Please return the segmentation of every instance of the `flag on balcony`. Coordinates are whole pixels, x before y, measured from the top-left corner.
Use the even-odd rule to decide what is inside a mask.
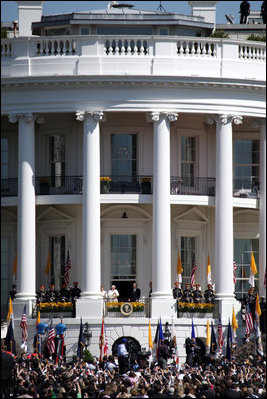
[[[17,253],[16,252],[13,268],[12,273],[12,277],[14,284],[16,280],[17,268]]]
[[[232,333],[231,328],[230,321],[229,319],[228,328],[227,337],[227,341],[226,356],[229,361],[231,361],[232,357]]]
[[[207,332],[206,345],[208,349],[210,347],[211,339],[211,333],[210,329],[209,320],[207,320]]]
[[[207,284],[212,284],[211,273],[210,257],[208,254],[207,267]]]
[[[49,275],[48,274],[50,273],[51,267],[51,256],[49,252],[48,254],[47,261],[45,269],[45,274]]]
[[[196,339],[194,326],[193,319],[192,320],[192,326],[191,335],[191,339],[195,339],[194,340]]]
[[[149,348],[150,348],[152,352],[153,349],[153,342],[151,328],[150,319],[149,321],[149,325],[148,340]]]
[[[13,319],[14,318],[11,318],[9,323],[6,336],[4,341],[4,345],[7,347],[7,351],[15,355],[16,355],[16,343],[14,337]]]
[[[235,260],[233,262],[233,277],[234,287],[236,283],[236,276],[237,266]]]
[[[172,315],[172,319],[171,336],[172,340],[174,349],[173,356],[174,354],[174,360],[177,365],[179,364],[179,358],[177,342],[176,336],[176,332],[174,323],[174,319]]]
[[[236,331],[238,327],[238,323],[235,315],[234,307],[233,306],[232,317],[232,322],[233,336],[233,340],[235,340],[236,336]]]
[[[193,255],[192,263],[191,276],[190,280],[191,288],[192,289],[194,289],[195,283],[195,275],[197,268],[197,266],[195,260],[195,255]]]
[[[83,326],[82,319],[81,317],[80,326],[80,331],[78,341],[77,355],[79,359],[83,359],[84,342],[83,333]]]
[[[105,333],[104,318],[103,316],[102,320],[101,333],[99,339],[100,356],[100,360],[102,360],[103,359],[103,355],[107,355],[108,349],[107,341],[107,337]]]
[[[249,337],[251,332],[253,329],[253,319],[249,304],[250,303],[247,303],[246,308],[245,318],[246,324],[246,333],[247,337]]]
[[[255,318],[256,322],[260,323],[259,322],[261,314],[261,309],[259,301],[259,296],[257,292],[256,299],[255,314]]]
[[[255,283],[254,278],[257,273],[257,269],[254,256],[254,255],[252,250],[251,259],[251,264],[249,280],[250,285],[253,287],[255,286]]]
[[[215,353],[217,349],[217,344],[215,334],[213,323],[211,325],[211,338],[210,353]]]
[[[219,318],[218,329],[218,345],[221,352],[223,345],[223,336],[222,325],[221,318]]]
[[[20,324],[20,326],[22,330],[22,343],[21,348],[25,350],[26,353],[27,351],[27,346],[26,344],[28,336],[27,321],[26,310],[26,306],[25,304],[21,319]]]
[[[69,286],[69,271],[71,268],[71,264],[69,255],[69,251],[68,251],[66,264],[64,274],[64,284],[65,282],[66,286]]]
[[[177,274],[176,281],[177,281],[181,283],[182,283],[182,275],[183,271],[180,255],[179,251],[178,253],[177,268]]]

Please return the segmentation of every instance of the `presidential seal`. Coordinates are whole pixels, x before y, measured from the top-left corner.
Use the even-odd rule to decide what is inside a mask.
[[[133,305],[131,303],[127,302],[125,303],[123,303],[120,308],[121,313],[125,316],[130,316],[133,311]]]

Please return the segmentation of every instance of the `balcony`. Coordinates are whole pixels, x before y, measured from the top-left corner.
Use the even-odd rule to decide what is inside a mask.
[[[135,36],[90,36],[86,37],[80,36],[53,36],[49,37],[23,37],[12,39],[2,39],[1,44],[1,78],[23,77],[58,76],[106,75],[121,76],[128,75],[151,76],[175,76],[227,78],[232,78],[259,81],[266,80],[265,64],[266,60],[266,43],[238,40],[189,37]]]
[[[104,176],[100,177],[100,194],[138,194],[149,195],[153,194],[153,176],[140,176]],[[57,177],[36,177],[35,186],[36,195],[83,195],[83,176],[59,176]],[[187,178],[183,177],[171,177],[170,182],[170,194],[173,195],[211,196],[215,196],[215,191],[216,179],[204,177]],[[241,198],[259,198],[259,182],[254,179],[233,179],[233,196]],[[18,178],[10,178],[8,179],[1,179],[1,197],[16,197],[18,194]]]

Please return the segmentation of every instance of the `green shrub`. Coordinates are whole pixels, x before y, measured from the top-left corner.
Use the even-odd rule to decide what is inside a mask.
[[[85,349],[83,352],[83,360],[88,363],[92,362],[94,359],[91,353],[88,349]]]
[[[218,31],[214,31],[211,35],[210,37],[213,38],[229,38],[229,35],[227,34],[222,30],[216,30]]]
[[[253,41],[257,41],[266,42],[266,34],[258,34],[260,35],[251,34],[251,35],[247,37],[247,40]]]

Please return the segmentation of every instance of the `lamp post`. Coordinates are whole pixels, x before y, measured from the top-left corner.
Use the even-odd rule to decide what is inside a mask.
[[[90,345],[90,344],[92,336],[92,332],[89,327],[88,323],[86,322],[84,326],[83,334],[84,340],[84,344],[87,350],[88,345],[89,347]]]

